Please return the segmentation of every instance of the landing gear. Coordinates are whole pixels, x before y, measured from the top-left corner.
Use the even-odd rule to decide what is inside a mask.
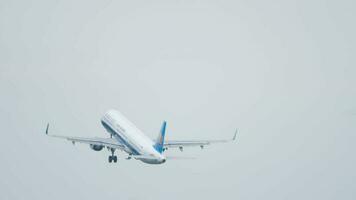
[[[117,160],[117,156],[114,155],[115,149],[112,148],[111,150],[110,148],[112,155],[108,157],[108,159],[109,163],[113,162],[116,163],[118,159]]]
[[[109,156],[108,159],[109,163],[113,163],[112,162],[116,163],[117,161],[117,156]]]
[[[127,158],[126,159],[126,160],[130,160],[132,155],[133,154],[129,154]]]

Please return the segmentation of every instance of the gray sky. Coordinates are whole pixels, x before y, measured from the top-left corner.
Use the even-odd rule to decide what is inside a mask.
[[[2,0],[0,4],[0,140],[0,199],[215,199],[224,197],[228,199],[356,199],[355,169],[356,75],[355,58],[356,48],[355,1],[287,1],[283,0],[261,1],[131,1],[127,2],[103,0],[54,1]],[[170,150],[169,154],[196,156],[197,160],[173,160],[158,166],[147,165],[138,161],[125,161],[119,152],[119,164],[107,163],[108,151],[94,152],[85,145],[73,146],[68,142],[45,137],[43,133],[47,122],[52,124],[51,131],[58,134],[89,137],[96,136],[107,137],[99,121],[103,113],[110,108],[117,108],[152,138],[156,137],[163,119],[168,121],[167,139],[223,139],[232,137],[235,127],[240,130],[237,143],[211,146],[202,151],[198,148],[187,149],[182,153]]]

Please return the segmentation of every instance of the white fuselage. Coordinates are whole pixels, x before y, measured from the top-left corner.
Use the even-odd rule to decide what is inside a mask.
[[[165,157],[154,148],[154,142],[149,138],[132,123],[127,119],[119,112],[115,110],[110,110],[102,117],[101,122],[102,124],[108,132],[110,134],[119,142],[125,145],[125,151],[130,154],[132,154],[135,158],[140,160],[143,162],[151,164],[160,164],[165,162]]]

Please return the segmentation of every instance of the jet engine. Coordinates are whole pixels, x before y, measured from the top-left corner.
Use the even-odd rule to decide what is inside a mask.
[[[105,147],[102,145],[98,145],[90,144],[90,148],[94,150],[95,151],[100,151]]]

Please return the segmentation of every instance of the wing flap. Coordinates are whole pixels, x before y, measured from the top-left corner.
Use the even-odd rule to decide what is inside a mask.
[[[120,143],[116,140],[112,138],[96,138],[98,137],[93,138],[75,137],[64,136],[54,135],[47,135],[49,136],[57,138],[65,139],[74,143],[76,142],[80,143],[96,145],[100,145],[105,146],[110,148],[119,149],[123,149],[126,147],[121,143]]]
[[[232,139],[226,140],[190,140],[192,141],[186,140],[171,140],[165,141],[164,146],[164,147],[169,148],[177,148],[193,146],[203,146],[212,144],[217,143],[225,143],[230,142],[236,140],[237,132],[237,130],[236,130]]]
[[[74,144],[75,142],[93,145],[100,145],[114,149],[118,149],[125,150],[125,145],[116,140],[112,138],[100,138],[96,137],[92,138],[76,137],[67,136],[55,135],[50,135],[49,132],[49,124],[48,122],[46,129],[45,134],[51,137],[65,139],[72,142]]]

